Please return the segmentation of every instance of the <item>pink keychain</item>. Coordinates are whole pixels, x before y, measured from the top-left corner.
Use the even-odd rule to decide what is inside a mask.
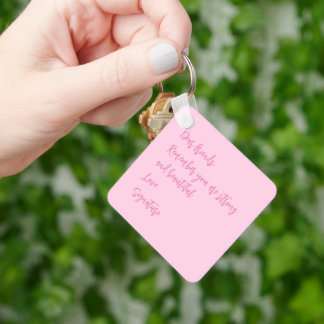
[[[188,56],[183,53],[189,67],[192,81],[189,93],[176,97],[172,94],[161,96],[151,111],[144,113],[141,118],[149,132],[153,141],[112,188],[108,194],[108,201],[123,218],[184,278],[190,282],[198,282],[239,237],[272,200],[276,194],[276,185],[265,175],[212,125],[198,112],[194,94],[196,86],[196,75],[195,70]]]

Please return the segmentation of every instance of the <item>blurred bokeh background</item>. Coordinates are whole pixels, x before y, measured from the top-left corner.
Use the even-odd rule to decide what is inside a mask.
[[[145,132],[139,127],[136,116],[123,127],[111,128],[81,125],[23,173],[0,181],[0,323],[7,324],[170,324],[281,323],[324,323],[324,58],[324,0],[300,1],[182,0],[193,21],[193,37],[191,45],[191,57],[197,69],[199,80],[196,95],[201,112],[231,141],[277,184],[278,194],[274,201],[199,283],[191,284],[184,281],[107,203],[106,193],[148,144]],[[0,29],[4,30],[27,2],[17,0],[0,0]],[[165,81],[165,88],[179,94],[187,90],[190,81],[187,72]]]

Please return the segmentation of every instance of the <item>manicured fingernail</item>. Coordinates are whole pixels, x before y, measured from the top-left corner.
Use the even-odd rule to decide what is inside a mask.
[[[167,43],[160,43],[152,48],[149,52],[149,56],[151,63],[152,66],[155,71],[160,74],[166,73],[176,69],[178,67],[179,63],[179,56],[175,48],[171,45]]]
[[[189,56],[189,48],[185,48],[183,51],[185,54]],[[187,64],[185,60],[183,60],[183,70],[185,70],[187,66]]]

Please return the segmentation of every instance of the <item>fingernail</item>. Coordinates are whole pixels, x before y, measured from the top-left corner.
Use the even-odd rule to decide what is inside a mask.
[[[151,63],[152,66],[155,71],[160,74],[166,73],[176,69],[178,67],[179,63],[179,56],[175,48],[171,45],[167,43],[160,43],[152,48],[149,52],[149,56]]]
[[[183,51],[188,57],[189,55],[189,48],[185,48]],[[185,70],[187,66],[187,64],[185,60],[183,60],[183,70]]]

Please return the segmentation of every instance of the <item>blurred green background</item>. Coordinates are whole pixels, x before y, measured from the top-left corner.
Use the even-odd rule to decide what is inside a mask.
[[[106,196],[109,189],[148,144],[145,133],[139,126],[135,117],[123,127],[113,128],[81,125],[23,173],[0,181],[0,323],[47,324],[145,324],[300,323],[324,323],[324,41],[324,0],[271,1],[217,0],[182,0],[193,21],[193,37],[191,45],[191,57],[196,66],[199,78],[196,95],[201,112],[229,139],[276,183],[279,194],[270,206],[198,284],[188,284],[107,204]],[[15,18],[25,1],[0,0],[0,30],[4,29]],[[184,73],[165,81],[165,88],[180,94],[188,89],[189,75]]]

